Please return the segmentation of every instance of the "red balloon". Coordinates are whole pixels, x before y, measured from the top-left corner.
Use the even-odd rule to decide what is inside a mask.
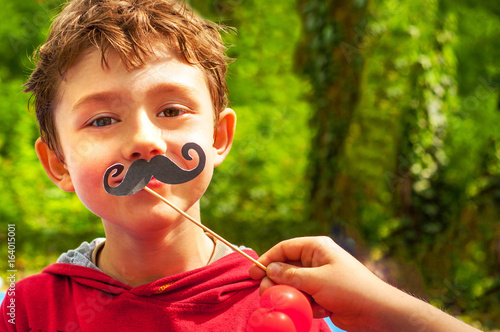
[[[272,332],[309,332],[312,325],[313,315],[311,306],[305,295],[293,287],[285,285],[277,285],[267,289],[262,295],[260,301],[261,308],[257,309],[251,316],[247,324],[247,332]]]
[[[294,324],[291,318],[285,314],[281,312],[277,311],[273,311],[264,308],[260,308],[255,311],[251,315],[246,327],[246,332],[296,332]]]
[[[312,324],[313,314],[311,306],[309,301],[303,293],[292,287],[287,285],[276,285],[269,288],[262,294],[260,302],[261,307],[267,308],[284,313],[291,318],[294,323],[297,332],[309,332]]]

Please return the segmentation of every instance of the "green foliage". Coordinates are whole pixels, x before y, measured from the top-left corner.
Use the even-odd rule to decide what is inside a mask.
[[[498,250],[499,246],[498,231],[500,192],[498,170],[500,164],[498,124],[500,120],[498,93],[500,71],[498,59],[499,16],[491,13],[489,5],[477,3],[471,11],[471,4],[430,0],[417,2],[387,0],[372,5],[363,20],[352,13],[357,38],[349,42],[348,33],[339,34],[335,43],[343,47],[347,58],[360,57],[360,62],[348,62],[355,69],[362,63],[364,75],[358,87],[361,97],[346,128],[348,132],[341,149],[331,150],[334,158],[321,156],[312,165],[337,170],[330,194],[335,199],[322,201],[312,194],[314,206],[332,223],[345,226],[349,235],[357,240],[357,256],[369,264],[379,266],[386,279],[413,293],[425,298],[456,315],[462,314],[466,319],[483,321],[483,328],[496,326],[500,314],[497,303],[500,287]],[[334,81],[324,83],[315,67],[324,63],[321,42],[311,37],[309,45],[320,51],[308,59],[304,67],[315,88],[314,105],[331,105],[328,113],[334,121],[342,121],[342,104],[332,103],[327,93],[317,93],[318,90],[330,91],[341,83]],[[304,24],[308,28],[308,9],[327,5],[323,1],[306,1]],[[338,27],[346,25],[340,18],[332,17],[324,26]],[[322,36],[321,18],[311,26],[316,36]],[[338,135],[327,130],[322,135]],[[318,181],[328,181],[322,175]]]

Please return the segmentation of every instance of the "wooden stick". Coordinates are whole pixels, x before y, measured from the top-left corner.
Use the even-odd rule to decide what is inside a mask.
[[[223,238],[195,219],[180,209],[172,203],[151,189],[146,186],[144,190],[155,196],[171,207],[183,216],[201,228],[205,231],[225,244],[252,262],[266,272],[266,268],[264,265],[253,258],[228,241]]]

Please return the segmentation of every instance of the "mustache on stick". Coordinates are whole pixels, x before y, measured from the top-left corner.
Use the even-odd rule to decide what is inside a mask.
[[[178,166],[168,158],[162,155],[158,155],[152,158],[149,162],[143,159],[138,159],[131,164],[123,180],[118,186],[112,187],[108,184],[109,177],[118,177],[123,171],[125,167],[121,164],[117,164],[113,165],[107,169],[104,175],[103,183],[106,191],[110,194],[117,196],[124,196],[131,195],[143,189],[152,195],[158,198],[171,207],[180,214],[214,237],[228,246],[246,258],[265,271],[266,267],[262,264],[239,248],[208,228],[163,197],[151,189],[146,186],[153,176],[161,182],[169,184],[178,184],[190,181],[200,174],[204,169],[206,161],[206,157],[202,148],[195,143],[191,142],[185,144],[182,148],[182,155],[185,160],[193,160],[188,151],[193,150],[197,152],[199,159],[198,165],[193,170],[185,170]]]
[[[182,155],[185,160],[193,160],[189,153],[192,149],[198,154],[199,160],[198,164],[193,170],[186,170],[177,165],[170,159],[163,155],[155,155],[149,162],[144,159],[139,159],[132,162],[121,183],[117,186],[113,187],[109,185],[109,177],[117,177],[124,171],[124,165],[120,164],[113,165],[107,169],[104,175],[103,182],[104,187],[107,193],[117,196],[125,196],[135,194],[144,188],[154,176],[159,181],[168,184],[179,184],[187,182],[198,176],[203,170],[205,166],[206,158],[204,151],[198,144],[191,142],[185,144],[182,148]]]

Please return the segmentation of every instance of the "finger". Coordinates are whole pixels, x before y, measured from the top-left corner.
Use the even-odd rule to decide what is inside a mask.
[[[301,266],[305,265],[301,261],[302,251],[304,247],[307,247],[307,244],[312,242],[319,237],[303,237],[282,241],[273,247],[261,256],[258,260],[261,263],[265,266],[274,261],[286,262],[294,265]],[[249,274],[253,279],[258,280],[266,276],[266,272],[256,265],[254,264],[249,270]]]
[[[259,280],[265,277],[267,272],[260,267],[254,264],[254,265],[251,266],[248,272],[249,272],[250,277],[254,279],[255,280]],[[298,261],[287,261],[287,265],[288,264],[296,266],[301,267],[303,266],[302,262]]]
[[[297,267],[289,264],[281,263],[271,263],[267,269],[267,276],[274,282],[278,284],[285,284],[296,288],[310,295],[314,296],[318,291],[321,285],[313,280],[317,280],[318,275],[321,273],[321,269],[313,268]]]
[[[264,278],[263,278],[260,285],[259,294],[262,295],[264,291],[271,287],[277,285],[273,281],[266,277]]]
[[[296,261],[300,262],[302,266],[317,266],[318,260],[321,261],[327,257],[323,257],[329,250],[318,250],[327,247],[331,249],[337,245],[329,237],[303,237],[282,241],[273,247],[259,258],[259,261],[266,266],[273,262],[285,262]]]
[[[265,277],[266,275],[266,271],[262,270],[261,268],[254,264],[248,271],[252,279],[253,278],[255,280],[259,280]]]
[[[294,238],[296,239],[286,240],[281,242],[274,246],[260,257],[258,260],[266,266],[272,262],[283,262],[293,260],[295,261],[300,260],[302,251],[304,247],[307,247],[307,243],[309,243],[308,238]]]

